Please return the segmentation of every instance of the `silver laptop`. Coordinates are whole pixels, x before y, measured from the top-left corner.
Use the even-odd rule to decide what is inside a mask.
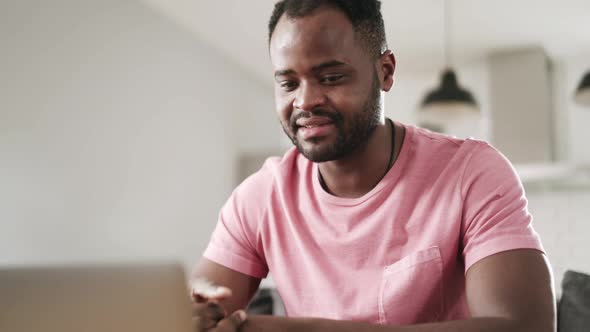
[[[130,332],[134,331],[149,332],[193,332],[190,301],[187,285],[182,267],[174,264],[145,264],[141,265],[110,265],[22,268],[0,268],[0,332],[30,332],[34,331],[53,332]]]

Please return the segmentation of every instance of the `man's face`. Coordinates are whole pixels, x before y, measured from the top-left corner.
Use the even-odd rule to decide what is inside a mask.
[[[308,16],[301,18],[289,18],[283,15],[276,27],[270,42],[270,53],[275,75],[275,100],[280,122],[285,132],[303,155],[314,162],[321,162],[339,159],[347,155],[367,141],[370,135],[382,119],[380,85],[375,65],[376,58],[370,56],[356,36],[352,26],[345,15],[338,10],[327,7],[318,9]]]

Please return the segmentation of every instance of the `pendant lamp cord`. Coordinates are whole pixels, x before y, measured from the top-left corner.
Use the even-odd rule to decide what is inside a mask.
[[[444,40],[445,64],[447,69],[451,68],[451,12],[451,8],[450,0],[443,0],[444,26]]]

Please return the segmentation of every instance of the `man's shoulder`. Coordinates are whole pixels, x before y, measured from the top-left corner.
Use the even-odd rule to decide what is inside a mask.
[[[267,158],[260,169],[252,175],[254,176],[263,177],[276,179],[280,177],[288,176],[292,175],[292,173],[297,171],[301,163],[307,161],[299,152],[296,147],[292,147],[284,152],[282,156],[273,156]]]
[[[273,156],[266,158],[261,168],[245,179],[236,189],[236,191],[246,192],[249,194],[255,194],[259,198],[263,195],[267,195],[271,193],[278,184],[286,179],[293,178],[296,172],[297,174],[302,165],[309,161],[303,157],[295,147],[291,147],[281,156]]]
[[[414,175],[422,176],[428,174],[435,176],[443,176],[448,179],[457,179],[464,185],[468,186],[471,180],[479,178],[495,178],[490,184],[495,180],[497,184],[511,179],[511,183],[516,183],[518,178],[509,160],[496,148],[486,141],[473,138],[460,138],[433,132],[417,127],[409,127],[410,133],[409,137],[411,142],[408,155],[412,163],[411,169]],[[503,180],[495,175],[503,175]]]
[[[440,170],[448,176],[449,172],[457,174],[464,186],[469,187],[476,179],[480,185],[484,183],[490,187],[498,187],[501,183],[510,186],[518,185],[520,181],[510,161],[495,147],[487,141],[471,138],[459,138],[429,131],[425,129],[414,127],[413,140],[417,150],[415,154],[420,161],[430,169],[434,167],[427,162],[435,160]]]
[[[455,147],[458,148],[473,147],[480,144],[487,144],[483,141],[479,140],[472,137],[464,138],[460,138],[447,134],[435,132],[431,131],[427,129],[410,125],[405,125],[406,129],[413,132],[412,136],[415,141],[419,141],[437,145],[437,147],[444,146],[451,148]]]
[[[406,125],[406,130],[410,132],[410,137],[412,148],[416,154],[433,158],[455,160],[461,160],[466,161],[473,154],[482,151],[493,151],[497,152],[490,144],[485,141],[471,137],[465,138],[460,138],[445,134],[433,132],[423,128]]]

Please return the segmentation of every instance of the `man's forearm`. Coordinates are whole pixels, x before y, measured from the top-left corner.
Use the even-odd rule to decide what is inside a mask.
[[[551,326],[542,327],[535,323],[520,323],[516,321],[502,318],[477,318],[466,320],[441,322],[407,326],[391,326],[375,325],[367,323],[347,321],[341,321],[312,318],[292,318],[268,316],[249,316],[247,320],[240,329],[240,332],[274,332],[278,331],[285,332],[399,332],[500,332],[529,332],[553,332],[554,328]]]

